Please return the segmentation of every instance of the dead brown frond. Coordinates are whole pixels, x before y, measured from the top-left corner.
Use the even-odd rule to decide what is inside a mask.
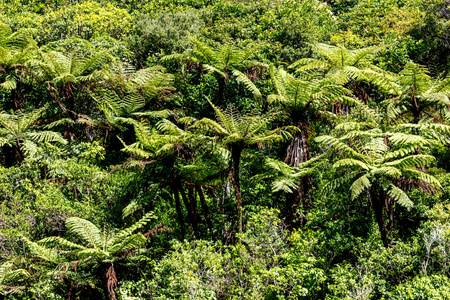
[[[410,190],[414,189],[418,189],[429,194],[436,194],[439,190],[439,188],[432,185],[421,180],[407,179],[402,178],[397,180],[396,186],[404,190],[410,191]]]
[[[107,287],[110,299],[112,300],[116,300],[117,298],[114,290],[118,285],[118,281],[116,275],[116,273],[114,269],[114,265],[112,263],[106,274],[107,280]]]
[[[162,226],[162,225],[160,222],[159,224],[154,227],[154,228],[150,230],[146,233],[143,235],[147,238],[149,238],[150,235],[153,236],[157,234],[157,233],[161,233],[167,231],[173,231],[172,228],[171,228],[167,226]]]

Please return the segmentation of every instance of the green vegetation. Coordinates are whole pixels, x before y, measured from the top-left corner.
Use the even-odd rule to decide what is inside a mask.
[[[0,0],[0,299],[399,299],[450,299],[450,77],[449,4],[443,0],[336,0],[330,1],[250,0],[66,1]]]

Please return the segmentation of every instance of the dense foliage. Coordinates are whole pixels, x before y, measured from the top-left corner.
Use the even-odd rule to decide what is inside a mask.
[[[450,299],[450,81],[449,2],[445,0],[307,0],[245,0],[65,1],[0,0],[0,299]]]

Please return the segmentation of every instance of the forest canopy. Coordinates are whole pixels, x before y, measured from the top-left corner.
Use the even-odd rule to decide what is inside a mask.
[[[131,0],[65,1],[0,0],[0,299],[450,299],[450,60],[450,3],[446,0],[256,0]]]

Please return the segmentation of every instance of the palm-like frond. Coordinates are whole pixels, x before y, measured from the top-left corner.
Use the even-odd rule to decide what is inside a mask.
[[[326,194],[328,194],[334,192],[342,186],[342,185],[347,184],[360,174],[360,171],[352,171],[354,172],[347,173],[326,183],[322,189],[321,193]]]
[[[159,118],[168,116],[169,112],[166,110],[159,112],[159,117],[157,112],[137,112],[141,109],[150,101],[157,97],[162,98],[167,97],[169,92],[173,90],[171,86],[173,79],[173,75],[164,73],[164,68],[160,67],[153,67],[140,70],[136,72],[127,75],[127,77],[118,79],[111,87],[105,88],[98,88],[90,92],[90,96],[94,99],[99,109],[103,111],[109,122],[117,125],[118,117],[134,116],[139,117],[154,117]]]
[[[63,144],[67,144],[67,142],[62,136],[60,133],[51,131],[38,131],[34,132],[30,132],[26,133],[26,136],[32,141],[39,144],[46,142],[57,142]]]
[[[394,93],[398,90],[398,86],[394,82],[395,74],[387,72],[373,65],[372,62],[373,56],[384,49],[384,47],[370,47],[354,50],[349,50],[343,47],[338,47],[325,44],[313,44],[312,49],[317,58],[311,59],[302,59],[289,66],[295,68],[297,72],[304,73],[310,73],[319,72],[331,79],[337,84],[342,85],[350,81],[351,79],[369,82],[389,93]]]
[[[254,66],[263,66],[263,64],[252,60],[256,52],[254,47],[250,46],[243,49],[235,47],[230,44],[223,44],[217,48],[210,47],[205,43],[193,37],[192,41],[193,47],[182,54],[173,54],[167,55],[161,58],[161,61],[169,61],[174,60],[186,64],[192,63],[199,64],[210,73],[220,78],[226,79],[231,75],[235,77],[237,81],[242,83],[256,98],[262,96],[259,90],[255,85],[243,72]]]
[[[103,231],[87,220],[75,217],[68,218],[66,221],[67,228],[82,238],[84,242],[88,243],[89,247],[77,244],[60,237],[50,237],[42,239],[38,243],[32,242],[25,238],[23,238],[34,255],[45,260],[56,264],[70,260],[75,253],[80,258],[86,261],[98,260],[106,262],[111,262],[121,257],[119,252],[130,249],[139,249],[145,244],[146,240],[145,236],[140,233],[133,233],[147,224],[152,219],[156,218],[152,212],[146,214],[143,218],[130,227],[122,230],[115,234],[113,230],[109,230],[105,225]],[[69,250],[59,250],[55,247],[61,247]]]
[[[49,105],[43,106],[45,107],[28,112],[19,111],[14,114],[9,114],[2,112],[0,114],[0,145],[14,145],[17,151],[28,155],[36,152],[37,145],[47,142],[52,143],[56,142],[62,144],[68,143],[63,138],[60,133],[46,130],[39,130],[40,127],[35,125],[39,119],[47,109]]]
[[[395,133],[389,134],[389,142],[394,146],[407,146],[412,145],[421,146],[429,144],[431,142],[427,139],[426,139],[421,136],[412,134],[400,133],[399,132]]]
[[[260,97],[262,96],[260,91],[259,90],[251,80],[244,74],[238,70],[233,70],[232,73],[235,77],[237,81],[241,83],[256,97]]]
[[[109,63],[113,61],[113,58],[108,50],[101,51],[89,57],[82,57],[77,55],[67,56],[60,52],[41,49],[38,52],[38,57],[28,61],[27,65],[47,80],[52,82],[56,86],[63,87],[67,84],[81,82],[89,80],[93,81],[93,75],[107,67]]]
[[[271,111],[264,115],[254,112],[243,115],[231,105],[225,110],[220,109],[213,104],[208,100],[208,101],[213,108],[216,114],[217,122],[206,118],[200,120],[194,123],[190,128],[195,129],[201,129],[208,133],[221,136],[222,143],[228,147],[233,147],[233,145],[238,145],[242,146],[260,143],[264,144],[279,140],[291,136],[289,132],[293,127],[280,128],[272,130],[268,130],[268,125],[279,116],[279,112]]]
[[[115,243],[110,247],[108,249],[110,253],[114,254],[124,250],[131,249],[138,249],[143,247],[144,246],[147,239],[146,238],[143,234],[139,233],[137,234],[129,235],[120,240],[120,242]]]
[[[431,140],[418,134],[400,132],[409,129],[425,128],[426,124],[417,124],[413,126],[405,125],[396,125],[388,127],[375,121],[379,120],[384,121],[381,113],[372,122],[358,122],[352,121],[339,124],[333,132],[337,136],[323,136],[316,138],[316,141],[329,148],[339,151],[340,159],[333,164],[333,171],[338,171],[339,177],[326,185],[324,191],[331,192],[344,182],[353,183],[350,188],[353,200],[367,190],[372,196],[379,194],[380,190],[399,204],[410,209],[413,203],[403,190],[399,182],[406,180],[424,183],[439,189],[440,183],[431,175],[421,172],[416,168],[422,168],[434,163],[435,159],[432,155],[417,154],[418,147],[429,144]],[[443,125],[433,126],[444,131],[448,129]],[[343,171],[349,172],[342,176]]]
[[[362,192],[367,191],[372,185],[371,180],[370,182],[369,174],[364,174],[366,175],[361,176],[353,182],[350,188],[351,192],[351,199],[353,200],[360,196]]]
[[[298,186],[298,182],[300,178],[313,174],[316,170],[315,166],[310,166],[322,158],[322,155],[315,158],[296,167],[292,167],[285,163],[271,158],[266,158],[265,162],[266,172],[256,175],[252,177],[252,181],[257,181],[270,179],[273,180],[272,185],[272,192],[277,192],[282,191],[288,193],[292,193],[296,190]]]
[[[12,294],[16,292],[21,289],[25,289],[25,286],[21,284],[20,286],[16,285],[20,282],[23,282],[31,277],[31,274],[27,270],[23,269],[14,269],[14,265],[12,261],[6,261],[0,265],[0,295],[4,296],[8,294]],[[13,284],[14,282],[14,286],[10,286]]]
[[[108,247],[109,248],[125,239],[127,237],[131,236],[132,233],[146,225],[150,220],[155,219],[157,218],[153,212],[150,212],[146,214],[138,221],[131,226],[117,233],[114,237],[114,238],[109,241],[107,245]]]
[[[313,115],[321,110],[325,110],[334,103],[339,102],[352,106],[360,106],[362,102],[349,96],[351,91],[338,84],[336,84],[328,80],[322,80],[314,79],[306,80],[298,79],[285,71],[282,67],[276,68],[272,64],[269,68],[272,82],[277,94],[268,96],[268,101],[280,107],[292,118],[298,118],[299,115],[304,115],[305,120],[309,115]]]
[[[422,93],[427,91],[432,83],[432,79],[428,74],[428,69],[424,66],[410,62],[408,62],[400,73],[399,81],[401,85],[407,87],[411,87],[415,92]]]
[[[102,235],[101,231],[93,224],[90,221],[76,217],[71,217],[66,220],[66,224],[67,228],[76,234],[80,236],[86,241],[94,248],[103,248]]]
[[[441,188],[441,185],[439,181],[433,176],[429,174],[422,171],[418,170],[415,168],[409,168],[404,171],[408,176],[409,177],[419,182],[423,182],[439,189]]]
[[[59,254],[57,250],[49,248],[47,248],[37,243],[31,241],[25,237],[21,237],[25,242],[30,250],[32,254],[46,261],[48,261],[57,264],[66,261],[64,257]]]
[[[394,166],[398,168],[413,168],[413,167],[417,168],[426,166],[435,162],[435,157],[430,155],[409,155],[409,156],[398,159],[393,161],[387,162],[383,165],[390,166]]]
[[[449,77],[435,80],[430,77],[428,70],[425,66],[409,62],[399,74],[398,83],[401,88],[399,96],[395,101],[398,112],[397,113],[398,116],[408,115],[410,120],[417,124],[422,120],[431,116],[435,119],[440,119],[449,120],[450,115],[448,108],[450,104],[450,100],[448,96],[448,91],[450,91],[450,81]]]
[[[59,246],[70,249],[77,249],[82,250],[86,249],[86,247],[72,242],[60,237],[56,236],[51,236],[53,237],[48,237],[40,240],[39,239],[38,244],[47,246]]]
[[[348,158],[346,159],[342,159],[333,164],[333,168],[335,169],[346,168],[351,168],[358,167],[365,170],[369,170],[369,168],[366,163],[365,163],[362,161],[354,159]]]
[[[388,189],[387,194],[391,197],[398,203],[402,206],[406,208],[411,208],[414,204],[406,193],[401,189],[393,184],[389,184],[389,188]]]

